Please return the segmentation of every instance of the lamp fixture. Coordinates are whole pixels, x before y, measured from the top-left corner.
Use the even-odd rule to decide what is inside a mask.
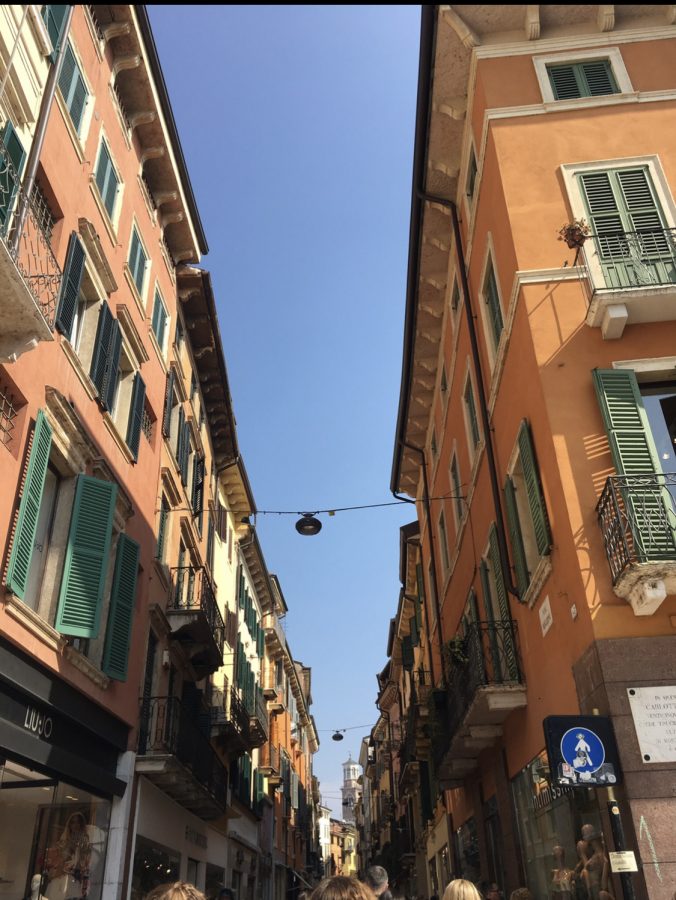
[[[344,739],[344,735],[342,732],[345,730],[336,730],[332,736],[332,740],[337,741],[341,741]]]
[[[295,527],[298,533],[305,536],[312,536],[318,534],[322,527],[322,522],[310,513],[304,513],[301,518],[296,522]]]

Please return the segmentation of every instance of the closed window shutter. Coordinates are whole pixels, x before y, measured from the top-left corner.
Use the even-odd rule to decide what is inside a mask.
[[[126,681],[128,660],[140,553],[140,545],[122,533],[118,540],[114,574],[111,595],[102,666],[104,673],[115,680]]]
[[[109,168],[105,191],[102,198],[106,210],[111,220],[114,214],[117,192],[119,185],[119,181],[113,167],[112,163],[109,159]]]
[[[70,44],[68,44],[65,51],[61,72],[59,78],[59,87],[75,129],[78,134],[81,126],[88,92]]]
[[[489,555],[502,626],[501,631],[502,638],[501,647],[496,640],[492,644],[493,664],[495,677],[506,677],[512,680],[519,680],[519,669],[507,593],[501,569],[499,548],[496,527],[492,524],[489,536]]]
[[[159,293],[156,291],[155,295],[151,327],[157,340],[159,347],[163,350],[164,339],[167,315]]]
[[[520,457],[523,470],[528,500],[538,552],[541,556],[548,554],[551,546],[551,537],[548,518],[530,431],[528,423],[524,421],[520,429],[518,440]]]
[[[503,330],[503,319],[493,264],[489,260],[484,286],[484,294],[489,313],[489,319],[494,346],[497,347]]]
[[[491,567],[493,574],[498,606],[500,612],[500,616],[503,620],[507,620],[511,619],[506,588],[503,578],[497,534],[494,524],[491,528],[489,536],[489,551]]]
[[[507,477],[504,487],[504,492],[506,504],[507,520],[514,560],[514,565],[518,589],[521,595],[527,590],[530,580],[519,518],[514,485],[511,478]]]
[[[214,525],[212,516],[210,515],[208,519],[207,542],[206,554],[207,558],[207,563],[212,574],[214,570]]]
[[[548,72],[554,95],[556,100],[572,99],[581,97],[583,88],[578,81],[575,66],[569,64],[565,65],[548,66]]]
[[[410,618],[409,623],[412,645],[413,647],[417,647],[419,644],[419,634],[418,625],[415,615]]]
[[[648,173],[645,168],[618,170],[615,174],[625,210],[631,225],[631,230],[638,233],[637,240],[641,255],[656,255],[670,253],[670,249],[665,232],[665,222],[659,205],[656,200]]]
[[[482,559],[479,567],[483,598],[487,621],[494,622],[494,615],[488,570],[485,560]]]
[[[586,95],[591,96],[605,95],[619,92],[614,78],[610,64],[608,60],[597,60],[580,64],[586,88]]]
[[[135,227],[133,230],[130,250],[129,265],[132,277],[139,293],[142,294],[145,271],[146,256],[142,246],[140,238]]]
[[[185,416],[182,407],[179,407],[178,416],[177,441],[176,455],[180,470],[182,483],[185,485],[187,480],[187,455],[184,448],[187,435],[184,428],[185,422]]]
[[[103,141],[101,144],[95,178],[98,189],[105,208],[111,218],[113,217],[118,186],[119,182],[108,150],[106,145]]]
[[[36,419],[30,455],[17,520],[7,574],[6,582],[8,590],[20,598],[24,598],[33,551],[34,543],[52,439],[52,429],[42,410],[39,410]]]
[[[168,375],[166,388],[162,427],[162,432],[164,436],[168,438],[170,437],[171,424],[171,416],[173,404],[173,390],[175,375],[173,368]]]
[[[472,199],[474,193],[477,171],[477,165],[475,153],[473,148],[470,148],[470,159],[468,167],[467,182],[466,192],[468,197]]]
[[[25,151],[11,121],[7,120],[2,135],[2,141],[5,149],[0,167],[0,226],[6,227],[9,223],[15,197],[26,157]]]
[[[562,100],[618,93],[618,89],[608,60],[595,60],[583,63],[548,66],[548,72],[555,99]]]
[[[117,373],[121,337],[117,320],[113,316],[105,300],[101,306],[98,323],[90,374],[99,394],[99,400],[106,410],[110,408],[110,384],[113,380],[113,391]],[[111,378],[111,370],[114,363],[114,373]]]
[[[402,665],[404,669],[410,671],[413,669],[414,663],[413,646],[411,636],[405,636],[402,640]]]
[[[184,421],[182,425],[182,434],[183,438],[182,443],[182,456],[179,460],[179,464],[181,472],[181,479],[183,484],[187,486],[189,465],[191,450],[191,446],[190,435],[191,431],[190,424]]]
[[[238,605],[241,610],[244,606],[244,575],[241,565],[239,568],[238,591]]]
[[[42,9],[42,16],[47,28],[53,51],[50,55],[51,61],[55,62],[56,52],[60,44],[65,24],[66,17],[68,10],[68,5],[45,5]]]
[[[157,553],[157,558],[162,561],[164,554],[164,547],[166,531],[167,517],[169,510],[169,506],[164,494],[162,497],[159,517],[158,530]]]
[[[199,533],[201,534],[202,528],[202,513],[204,489],[204,479],[205,463],[203,457],[197,457],[194,462],[193,473],[192,498],[192,506],[195,519],[195,524]]]
[[[135,461],[137,461],[140,441],[146,392],[145,384],[139,372],[136,372],[134,378],[130,411],[126,442],[133,455]]]
[[[62,66],[60,71],[58,85],[65,103],[68,108],[68,98],[77,67],[76,59],[69,43],[65,49],[63,56]]]
[[[59,632],[76,637],[96,638],[99,632],[101,604],[108,562],[114,509],[118,485],[88,476],[78,475],[55,626]]]
[[[82,279],[84,273],[86,254],[77,235],[74,231],[71,235],[62,281],[59,302],[55,321],[55,325],[58,331],[67,336],[71,336],[74,321],[78,303]]]
[[[122,336],[118,320],[114,318],[111,337],[105,370],[102,400],[104,406],[107,410],[112,411],[114,406],[115,396],[118,380],[118,370],[120,357]]]

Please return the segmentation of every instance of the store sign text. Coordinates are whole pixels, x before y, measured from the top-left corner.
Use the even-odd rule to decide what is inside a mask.
[[[53,730],[53,719],[34,707],[28,705],[26,712],[24,723],[24,728],[39,737],[45,740],[50,740]]]
[[[204,849],[207,849],[207,836],[199,832],[195,829],[188,825],[186,825],[185,832],[185,839],[190,842]]]

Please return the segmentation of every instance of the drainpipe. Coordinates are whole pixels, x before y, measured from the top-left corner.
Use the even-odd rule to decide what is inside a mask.
[[[57,86],[61,71],[64,57],[64,49],[66,45],[75,6],[69,5],[59,45],[56,49],[56,58],[49,72],[42,99],[34,136],[26,165],[26,169],[22,183],[23,197],[17,215],[17,222],[12,240],[12,251],[16,251],[24,226],[31,195],[35,182],[36,175]]]
[[[451,214],[460,276],[470,339],[472,356],[476,377],[482,424],[485,437],[485,443],[496,522],[496,526],[503,579],[508,591],[520,601],[520,594],[512,579],[506,536],[503,519],[496,460],[491,435],[491,428],[485,391],[476,330],[460,230],[456,204],[451,200],[428,194],[418,190],[417,195],[421,200],[442,205],[449,209]]]
[[[446,675],[444,662],[443,647],[444,640],[438,590],[436,558],[432,526],[426,460],[424,450],[400,438],[399,444],[404,447],[420,454],[422,463],[424,493],[423,502],[425,509],[429,534],[430,554],[432,569],[435,613],[437,621],[437,629],[443,687],[446,683]],[[408,498],[403,498],[393,491],[393,495],[396,499],[411,502]]]

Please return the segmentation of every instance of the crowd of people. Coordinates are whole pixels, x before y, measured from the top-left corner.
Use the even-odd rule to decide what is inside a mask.
[[[390,889],[388,874],[382,866],[371,866],[367,871],[364,881],[351,877],[339,875],[325,878],[310,892],[299,893],[298,900],[405,900],[404,895]],[[483,894],[472,882],[462,879],[454,879],[447,885],[441,900],[498,900],[500,892],[496,884],[489,884]],[[186,882],[179,881],[174,883],[161,885],[150,891],[144,900],[206,900],[205,895],[193,885]],[[509,900],[533,900],[532,893],[526,888],[519,888],[511,893]],[[216,900],[235,900],[232,890],[223,887]],[[429,900],[440,900],[436,895]]]

